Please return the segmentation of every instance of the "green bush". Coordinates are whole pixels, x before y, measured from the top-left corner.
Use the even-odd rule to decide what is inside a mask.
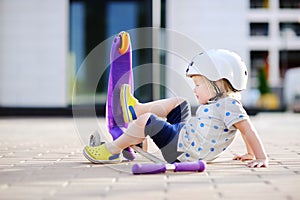
[[[258,77],[258,88],[261,94],[261,95],[270,93],[271,92],[268,82],[265,70],[264,68],[260,68],[259,70]]]

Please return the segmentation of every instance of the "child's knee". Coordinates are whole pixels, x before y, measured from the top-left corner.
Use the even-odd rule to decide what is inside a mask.
[[[135,120],[136,125],[142,126],[145,127],[148,121],[148,120],[150,117],[152,113],[145,113],[141,115]]]
[[[126,132],[126,134],[136,138],[138,140],[135,142],[140,141],[137,143],[140,143],[145,137],[145,128],[148,121],[151,115],[151,113],[145,113],[140,116],[132,123],[130,123]]]
[[[174,97],[176,101],[176,105],[174,106],[177,106],[186,101],[184,98],[180,97]]]

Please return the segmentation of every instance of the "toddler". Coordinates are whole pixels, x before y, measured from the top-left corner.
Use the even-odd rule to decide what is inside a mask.
[[[186,71],[186,76],[192,79],[195,85],[194,92],[199,105],[195,116],[191,116],[191,109],[189,103],[182,98],[176,97],[145,103],[139,103],[137,99],[131,94],[129,85],[123,85],[121,89],[120,99],[123,113],[124,121],[130,123],[127,130],[117,139],[111,142],[94,147],[90,146],[86,146],[83,152],[86,158],[94,163],[117,163],[121,161],[120,153],[124,148],[141,143],[146,136],[150,136],[161,151],[164,158],[169,163],[185,161],[184,162],[200,160],[211,161],[215,159],[223,153],[233,141],[238,130],[239,130],[245,143],[247,150],[247,154],[234,156],[233,160],[251,160],[247,165],[250,167],[268,167],[268,160],[263,145],[257,133],[241,103],[239,93],[242,90],[246,89],[248,75],[246,66],[239,56],[230,50],[218,49],[201,53],[195,56],[189,65]]]

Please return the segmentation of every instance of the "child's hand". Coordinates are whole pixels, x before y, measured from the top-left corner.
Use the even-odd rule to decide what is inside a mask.
[[[236,154],[233,158],[233,160],[239,160],[243,161],[252,160],[254,159],[254,155],[252,154],[247,153],[247,154],[242,155]]]
[[[254,160],[248,163],[247,166],[251,168],[255,168],[268,167],[268,159],[256,159],[258,160]]]

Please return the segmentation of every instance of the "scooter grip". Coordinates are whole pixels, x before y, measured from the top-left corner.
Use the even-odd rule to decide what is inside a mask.
[[[134,164],[132,168],[132,173],[136,175],[139,174],[153,174],[162,173],[166,172],[166,165],[164,164]]]
[[[175,170],[173,171],[177,172],[192,171],[204,172],[203,171],[205,170],[206,166],[206,165],[205,161],[199,160],[200,161],[192,162],[182,162],[174,163],[175,167]]]

